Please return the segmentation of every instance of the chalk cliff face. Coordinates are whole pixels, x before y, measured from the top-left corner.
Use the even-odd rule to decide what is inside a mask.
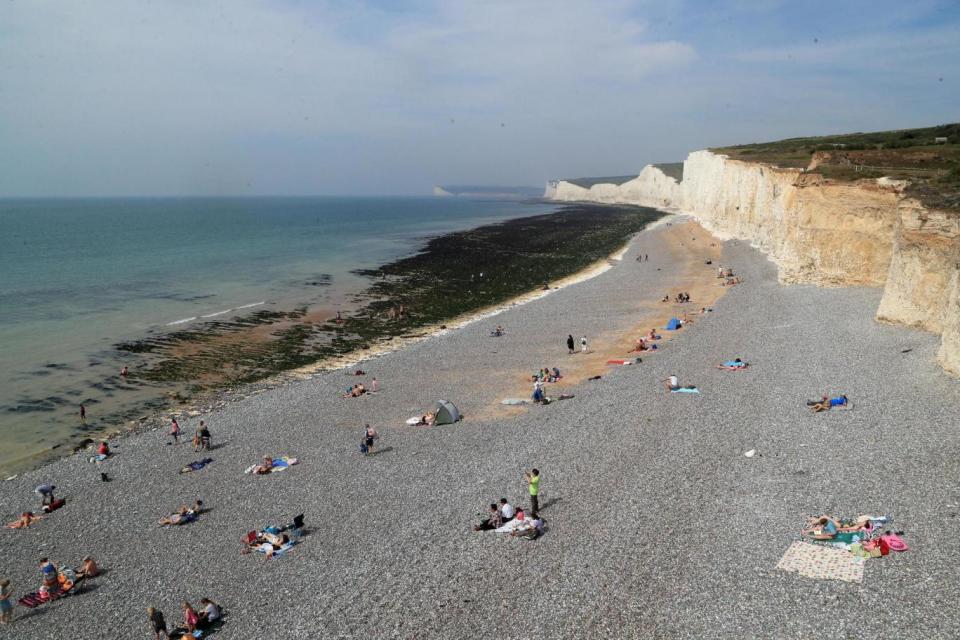
[[[562,180],[548,186],[544,197],[562,201],[585,201],[615,204],[634,204],[642,206],[665,208],[673,207],[681,199],[680,186],[676,180],[667,176],[658,168],[648,164],[640,173],[638,177],[619,185],[600,183],[587,188]]]
[[[553,199],[625,203],[679,210],[694,215],[704,227],[720,237],[745,240],[769,255],[776,262],[782,283],[812,283],[824,286],[866,285],[885,288],[877,314],[879,320],[905,324],[942,334],[942,345],[937,358],[946,370],[960,375],[960,214],[926,209],[920,202],[903,196],[903,183],[883,179],[842,182],[825,180],[821,175],[734,160],[703,150],[688,155],[680,183],[649,165],[637,178],[620,185],[598,184],[586,189],[564,181],[557,181]]]

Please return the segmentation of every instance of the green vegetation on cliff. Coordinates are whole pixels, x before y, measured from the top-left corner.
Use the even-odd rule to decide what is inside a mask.
[[[710,149],[738,160],[767,163],[783,167],[803,168],[831,179],[847,181],[884,176],[911,181],[909,192],[930,207],[960,210],[960,122],[931,127],[866,133],[862,132],[827,136],[792,138],[779,141],[747,144]]]

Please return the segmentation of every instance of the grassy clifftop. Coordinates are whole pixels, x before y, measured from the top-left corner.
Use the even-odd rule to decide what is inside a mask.
[[[738,160],[767,163],[783,167],[804,168],[832,179],[847,181],[884,176],[911,181],[910,192],[929,206],[960,211],[960,122],[924,128],[799,138],[710,149]]]

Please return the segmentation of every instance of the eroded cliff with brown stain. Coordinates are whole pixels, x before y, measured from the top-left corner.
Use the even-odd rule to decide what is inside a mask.
[[[650,205],[654,203],[694,215],[704,227],[720,237],[743,239],[769,255],[778,266],[779,280],[786,283],[811,283],[823,286],[871,286],[885,289],[876,319],[917,327],[943,335],[938,360],[945,369],[960,376],[960,213],[928,209],[903,193],[905,183],[890,180],[830,181],[815,173],[735,160],[707,151],[692,152],[684,163],[682,183],[656,173],[656,167],[646,167],[640,179],[620,185],[596,185],[588,189],[574,188],[560,180],[554,193],[564,200],[578,199]]]

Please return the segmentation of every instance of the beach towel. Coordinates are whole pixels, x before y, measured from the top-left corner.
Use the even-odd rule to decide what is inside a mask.
[[[18,603],[22,606],[29,608],[35,608],[54,599],[47,591],[38,591],[26,595],[19,599]]]
[[[860,583],[863,579],[863,572],[864,564],[863,559],[855,556],[843,549],[824,546],[799,541],[793,543],[787,550],[776,566],[781,570],[798,573],[806,577],[817,579],[829,579]]]
[[[671,393],[692,393],[699,394],[698,388],[694,387],[682,387],[671,390]]]
[[[422,418],[422,416],[415,416],[406,420],[405,423],[408,425],[415,426],[419,424]]]
[[[530,404],[530,400],[519,398],[508,398],[501,401],[501,404],[510,406],[517,405],[521,405]],[[414,420],[419,421],[419,417]],[[409,420],[407,424],[411,424]],[[416,422],[412,423],[416,425]]]
[[[94,463],[100,463],[108,458],[108,454],[98,454],[89,458],[89,462]]]
[[[607,365],[624,366],[633,364],[632,361],[623,359],[611,359],[606,362]]]

